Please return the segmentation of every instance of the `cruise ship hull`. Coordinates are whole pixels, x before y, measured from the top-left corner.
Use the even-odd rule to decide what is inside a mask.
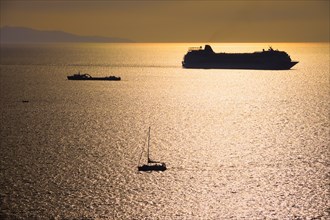
[[[201,69],[246,69],[267,70],[286,70],[290,69],[299,62],[295,62],[291,61],[292,62],[274,63],[224,63],[218,62],[210,63],[204,62],[206,63],[196,63],[198,62],[191,63],[187,63],[183,62],[182,65],[184,68]]]

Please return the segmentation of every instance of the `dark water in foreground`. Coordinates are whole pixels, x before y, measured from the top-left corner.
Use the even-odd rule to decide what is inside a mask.
[[[61,45],[1,46],[1,72],[0,76],[1,126],[0,179],[1,217],[11,219],[243,219],[330,219],[329,182],[329,142],[329,44],[272,44],[273,48],[287,51],[293,59],[300,62],[290,71],[232,70],[200,70],[182,69],[180,63],[188,47],[200,45],[178,44],[65,44]],[[138,158],[146,144],[147,127],[151,125],[151,157],[166,162],[169,169],[165,172],[137,173]],[[121,82],[69,81],[65,77],[80,70],[95,76],[115,75],[123,77]],[[214,44],[214,51],[239,52],[250,52],[264,49],[269,44]]]

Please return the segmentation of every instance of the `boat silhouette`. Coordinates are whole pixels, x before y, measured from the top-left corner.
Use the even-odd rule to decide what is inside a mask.
[[[185,68],[208,69],[249,69],[272,70],[288,70],[299,62],[296,61],[292,61],[290,57],[286,52],[282,51],[275,50],[270,47],[269,50],[264,50],[259,52],[249,53],[215,53],[210,45],[205,45],[204,50],[202,47],[192,48],[189,49],[182,62],[182,66]]]
[[[70,76],[67,76],[67,79],[70,80],[99,80],[110,81],[108,80],[113,81],[120,81],[121,79],[121,77],[112,76],[100,77],[93,77],[90,75],[86,73],[85,74],[81,74],[79,71],[78,73]]]
[[[147,164],[140,165],[138,167],[138,171],[144,171],[142,172],[153,171],[165,171],[167,168],[165,163],[164,162],[154,161],[150,159],[150,132],[151,128],[149,126],[148,137],[147,154]],[[141,160],[142,155],[142,153],[140,158]],[[140,160],[139,159],[139,164],[140,164]]]

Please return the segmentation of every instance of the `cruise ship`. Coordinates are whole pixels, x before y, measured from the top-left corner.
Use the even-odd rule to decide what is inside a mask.
[[[292,61],[290,57],[286,52],[282,51],[275,50],[270,47],[268,50],[264,50],[259,52],[247,53],[215,53],[210,45],[205,45],[204,49],[201,47],[193,48],[189,48],[189,49],[182,62],[182,66],[185,68],[206,69],[249,69],[272,70],[287,70],[291,68],[299,62],[296,61]]]

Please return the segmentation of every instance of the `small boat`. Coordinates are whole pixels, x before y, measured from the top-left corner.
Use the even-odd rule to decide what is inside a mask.
[[[79,71],[78,73],[70,76],[67,76],[67,79],[70,80],[101,80],[110,81],[108,80],[115,81],[120,81],[121,79],[121,77],[112,76],[100,77],[93,77],[90,75],[86,73],[85,74],[81,74]]]
[[[165,171],[167,168],[165,163],[151,160],[149,155],[150,141],[150,128],[149,126],[148,138],[147,155],[147,164],[141,165],[143,166],[138,166],[138,171],[146,172],[151,171]],[[142,154],[141,155],[142,157]],[[140,158],[141,160],[141,157]]]

